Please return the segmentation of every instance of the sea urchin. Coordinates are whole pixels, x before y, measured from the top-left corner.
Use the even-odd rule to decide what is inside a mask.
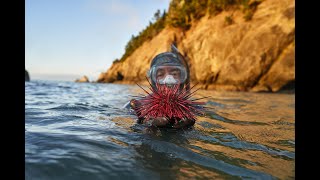
[[[192,119],[196,120],[196,116],[204,114],[204,102],[196,102],[197,99],[191,99],[194,94],[197,90],[192,92],[190,90],[196,86],[189,89],[184,88],[180,89],[180,85],[178,84],[169,87],[166,85],[161,85],[158,83],[153,87],[148,80],[150,87],[148,88],[152,91],[150,93],[139,85],[138,86],[144,90],[147,94],[146,96],[141,96],[138,101],[137,106],[134,108],[138,117],[143,118],[148,121],[149,119],[159,117],[164,117],[173,123],[177,123],[178,120],[183,119]]]

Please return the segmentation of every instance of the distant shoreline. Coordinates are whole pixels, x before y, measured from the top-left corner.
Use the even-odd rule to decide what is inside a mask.
[[[35,74],[30,74],[30,71],[29,73],[32,80],[49,80],[60,81],[64,81],[73,82],[80,77],[84,76],[83,75],[67,74],[39,74],[33,73]],[[88,76],[89,80],[91,81],[97,79],[96,77],[92,76]]]
[[[194,90],[198,89],[202,90],[213,91],[217,91],[224,92],[222,91],[238,92],[242,92],[261,93],[280,94],[295,94],[295,88],[288,89],[282,90],[276,92],[268,91],[257,91],[259,92],[241,90],[237,90],[230,88],[230,86],[225,85],[221,85],[207,89],[204,88],[205,85],[204,85],[199,84],[194,87]],[[136,83],[142,86],[148,86],[148,83],[145,81],[138,82],[124,81],[126,82],[119,81],[115,81],[117,82],[110,83],[92,82],[88,82],[88,84],[110,84],[129,85],[136,85]],[[35,79],[30,80],[30,82],[35,81],[49,81],[65,82],[72,82],[77,83],[73,80],[69,80],[53,79],[39,79],[35,78]],[[196,85],[193,83],[191,83],[191,86]]]

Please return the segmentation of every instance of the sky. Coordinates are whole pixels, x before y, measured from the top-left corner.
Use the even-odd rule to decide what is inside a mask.
[[[54,80],[72,81],[85,75],[89,78],[90,81],[96,80],[101,72],[105,72],[116,58],[120,59],[124,52],[125,47],[132,35],[136,35],[148,25],[149,21],[153,22],[153,16],[157,9],[168,11],[170,0],[25,0],[25,68],[29,73],[31,79]]]

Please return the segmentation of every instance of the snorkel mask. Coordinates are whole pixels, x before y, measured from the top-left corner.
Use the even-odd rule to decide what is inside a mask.
[[[153,87],[156,87],[156,83],[162,85],[172,86],[173,85],[180,84],[180,89],[181,89],[186,85],[188,90],[190,88],[189,81],[189,69],[187,64],[183,57],[174,45],[171,45],[171,52],[166,52],[159,54],[152,60],[151,64],[150,69],[147,73],[147,75],[150,79],[151,83]]]
[[[165,84],[169,85],[178,84],[184,83],[187,78],[187,73],[186,68],[180,65],[174,64],[163,64],[165,65],[153,66],[151,69],[150,73],[150,77],[152,80],[153,81],[163,85]]]
[[[194,86],[190,89],[190,82],[189,69],[187,64],[183,57],[173,45],[171,47],[171,52],[167,52],[159,54],[152,60],[150,68],[147,74],[149,78],[148,81],[151,87],[148,87],[150,92],[138,85],[147,95],[142,95],[138,101],[140,104],[134,107],[137,116],[147,121],[158,117],[165,118],[171,124],[178,124],[181,120],[186,119],[195,120],[197,115],[204,115],[204,102],[196,102],[200,99],[193,99],[194,92],[190,92]]]

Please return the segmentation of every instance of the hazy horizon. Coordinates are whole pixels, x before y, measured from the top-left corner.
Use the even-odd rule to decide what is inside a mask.
[[[60,79],[72,81],[85,75],[92,81],[96,81],[101,72],[106,72],[114,60],[122,57],[127,43],[132,35],[138,35],[149,23],[149,21],[153,22],[154,13],[158,10],[167,10],[170,0],[110,0],[106,1],[102,0],[70,0],[66,1],[56,0],[27,0],[25,7],[25,68],[29,73],[31,79]]]
[[[84,75],[80,76],[76,74],[47,74],[33,73],[29,73],[30,78],[31,82],[33,80],[46,80],[63,81],[69,81],[74,82],[75,80],[80,78]],[[87,76],[90,82],[92,81],[96,81],[95,77],[89,76]]]

